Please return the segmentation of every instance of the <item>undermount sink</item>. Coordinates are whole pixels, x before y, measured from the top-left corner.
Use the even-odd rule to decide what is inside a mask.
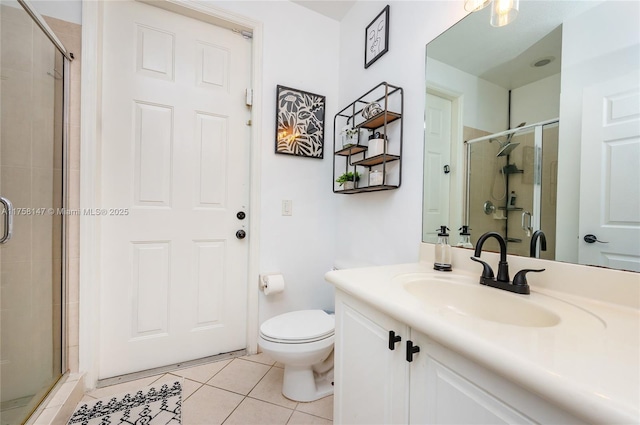
[[[407,275],[396,278],[400,280],[405,291],[422,302],[443,312],[450,312],[498,323],[526,327],[551,327],[560,323],[561,319],[557,314],[531,301],[527,295],[519,295],[481,285],[477,282],[465,277],[457,279],[452,278],[442,278],[417,274],[413,276]]]

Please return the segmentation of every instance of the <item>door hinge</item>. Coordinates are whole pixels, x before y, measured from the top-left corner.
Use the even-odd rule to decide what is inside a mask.
[[[253,103],[253,90],[248,88],[246,90],[246,106],[247,106],[251,107]]]
[[[251,31],[245,30],[241,30],[236,28],[232,28],[234,29],[230,29],[235,33],[240,34],[243,38],[248,39],[252,39],[253,37],[253,32]]]

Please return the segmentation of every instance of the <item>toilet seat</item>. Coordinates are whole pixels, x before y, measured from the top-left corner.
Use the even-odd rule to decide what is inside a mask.
[[[304,310],[286,313],[272,318],[264,322],[260,327],[260,336],[267,341],[282,343],[297,344],[313,342],[328,338],[334,335],[335,325],[335,320],[333,315],[328,314],[322,310]]]

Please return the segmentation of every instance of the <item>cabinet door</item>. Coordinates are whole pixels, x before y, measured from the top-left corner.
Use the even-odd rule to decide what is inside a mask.
[[[335,423],[350,424],[408,424],[408,384],[409,363],[405,359],[405,341],[409,330],[407,326],[398,322],[337,290],[336,297],[335,379],[334,416]],[[391,329],[403,340],[394,345],[394,350],[389,350],[389,333]]]
[[[440,345],[422,334],[412,331],[410,336],[415,345],[420,346],[420,352],[416,354],[411,365],[410,406],[410,424],[418,424],[537,424],[585,425],[583,421],[551,404],[547,401],[468,359]]]
[[[412,331],[411,340],[422,349],[415,357],[411,367],[410,410],[410,424],[464,424],[468,425],[481,424],[531,424],[538,423],[485,389],[485,384],[490,384],[494,376],[478,368],[421,334]],[[467,374],[472,370],[480,373]],[[501,388],[507,383],[501,382]]]

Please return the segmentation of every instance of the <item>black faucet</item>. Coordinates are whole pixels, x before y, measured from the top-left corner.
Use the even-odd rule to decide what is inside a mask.
[[[546,237],[543,231],[539,230],[536,230],[533,234],[531,239],[530,246],[530,257],[535,258],[536,258],[536,243],[539,237],[540,241],[540,247],[541,251],[546,251],[547,248],[546,243]]]
[[[510,281],[507,259],[507,249],[505,240],[498,232],[489,232],[482,235],[477,241],[474,256],[470,259],[483,265],[483,270],[479,283],[485,285],[521,294],[530,294],[530,289],[526,279],[526,273],[531,272],[541,272],[545,269],[524,269],[518,272],[515,276],[513,282]],[[500,259],[498,267],[498,275],[494,279],[494,273],[492,268],[485,262],[479,259],[481,255],[483,243],[490,237],[496,238],[500,246]]]

